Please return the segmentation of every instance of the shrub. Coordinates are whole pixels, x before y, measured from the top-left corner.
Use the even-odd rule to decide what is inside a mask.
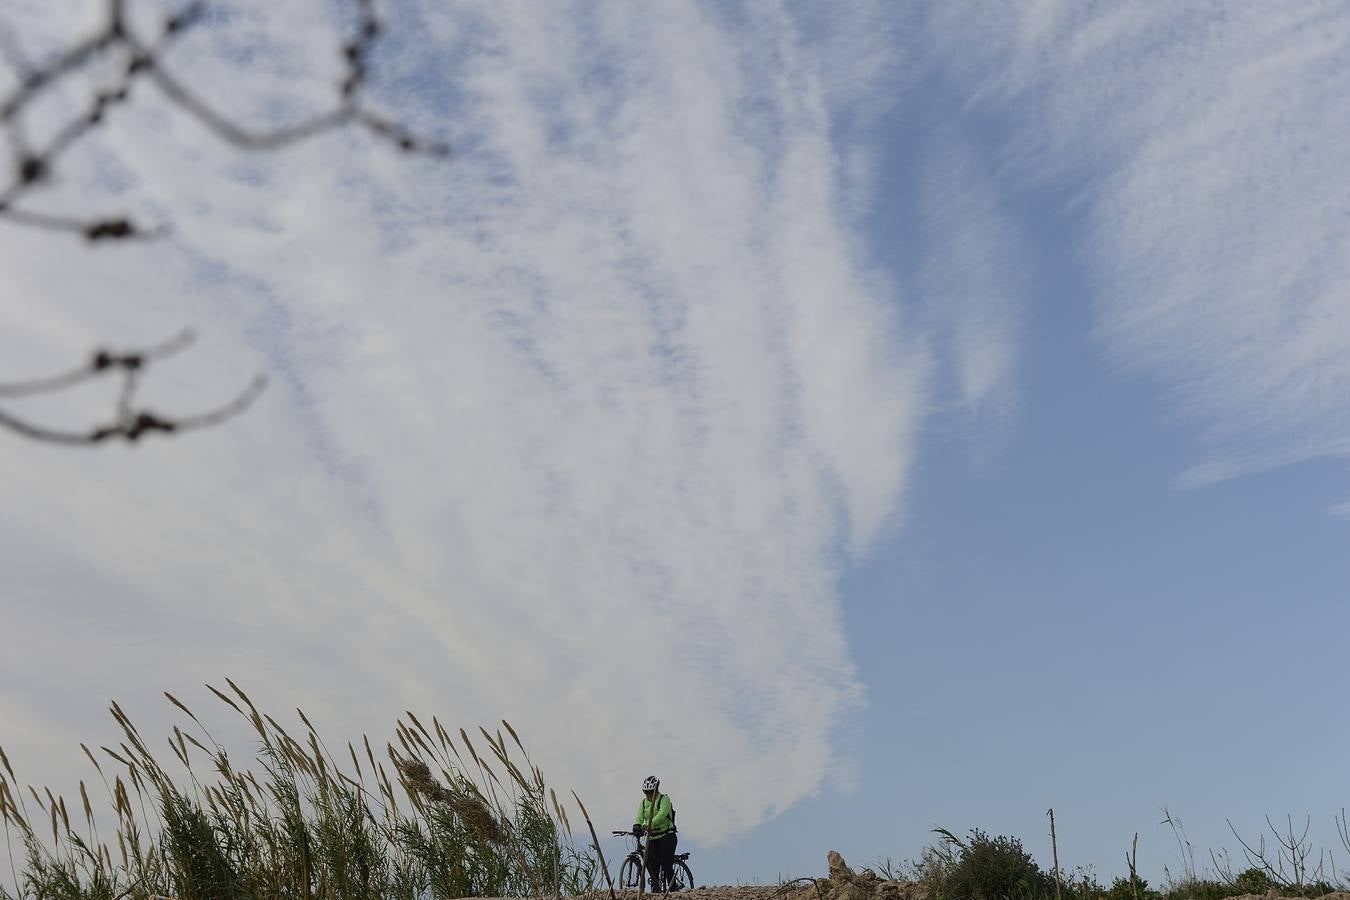
[[[1162,896],[1159,892],[1151,888],[1146,879],[1137,877],[1133,886],[1129,879],[1124,877],[1116,877],[1112,883],[1111,888],[1104,893],[1105,900],[1134,900],[1137,891],[1138,900],[1159,900]]]
[[[940,898],[945,896],[945,883],[956,863],[956,857],[949,846],[924,847],[919,860],[907,862],[897,873],[923,886],[929,897]]]
[[[1054,876],[1042,871],[1017,838],[1005,836],[991,837],[980,829],[971,829],[968,841],[961,841],[947,831],[943,834],[959,848],[937,892],[945,900],[1030,900],[1055,896]]]
[[[1274,883],[1265,871],[1255,868],[1250,868],[1237,875],[1232,886],[1237,894],[1265,894],[1271,889],[1275,887]]]

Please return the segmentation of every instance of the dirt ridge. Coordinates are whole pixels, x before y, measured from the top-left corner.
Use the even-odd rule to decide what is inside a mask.
[[[930,900],[925,886],[915,882],[883,878],[871,869],[853,870],[836,850],[830,850],[827,855],[828,876],[823,878],[803,878],[777,885],[732,886],[728,885],[702,886],[685,893],[699,900]],[[1265,894],[1250,894],[1231,897],[1224,900],[1307,900],[1280,895],[1273,890]],[[1323,895],[1315,900],[1350,900],[1350,892],[1338,891]],[[589,895],[585,900],[609,900],[609,890],[602,889]],[[637,891],[618,891],[625,900],[636,898]]]

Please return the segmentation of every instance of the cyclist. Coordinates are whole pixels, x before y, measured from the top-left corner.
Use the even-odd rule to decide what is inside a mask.
[[[653,774],[644,779],[642,787],[644,797],[637,812],[634,833],[640,836],[644,833],[650,817],[650,832],[648,836],[647,863],[649,870],[652,893],[660,893],[665,885],[672,885],[674,880],[674,860],[677,843],[674,809],[669,796],[659,791],[660,780]]]

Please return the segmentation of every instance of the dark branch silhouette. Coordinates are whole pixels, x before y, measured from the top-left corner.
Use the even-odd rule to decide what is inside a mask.
[[[1253,847],[1237,831],[1231,821],[1226,821],[1230,829],[1239,842],[1249,866],[1264,871],[1273,883],[1282,888],[1302,889],[1305,885],[1321,881],[1325,873],[1324,858],[1320,858],[1316,867],[1310,865],[1310,855],[1314,845],[1307,839],[1311,822],[1310,816],[1305,819],[1305,826],[1300,835],[1292,822],[1292,816],[1287,816],[1286,828],[1282,833],[1267,815],[1266,822],[1278,844],[1275,859],[1268,858],[1264,834],[1258,836],[1257,846]],[[1335,872],[1333,860],[1333,877]]]
[[[445,157],[451,153],[447,144],[424,139],[366,107],[363,94],[369,71],[369,55],[384,30],[372,0],[351,0],[356,16],[355,32],[341,47],[345,68],[330,109],[273,130],[256,129],[222,113],[170,69],[164,57],[176,42],[202,20],[210,4],[204,0],[195,0],[164,20],[157,34],[148,38],[134,32],[126,14],[126,0],[108,0],[102,28],[66,47],[43,66],[32,66],[7,23],[0,20],[0,59],[17,73],[18,82],[8,95],[0,98],[0,125],[11,151],[10,181],[0,183],[0,219],[13,225],[77,235],[92,243],[158,238],[167,232],[165,224],[144,225],[125,215],[79,217],[32,207],[32,197],[53,182],[63,155],[105,123],[110,112],[128,100],[135,82],[148,82],[180,112],[197,121],[219,139],[244,151],[273,151],[339,127],[356,126],[403,152]],[[119,438],[133,443],[148,433],[170,434],[213,425],[245,410],[262,390],[266,380],[258,376],[231,404],[199,415],[170,419],[133,406],[136,390],[149,364],[190,344],[190,333],[159,347],[119,354],[100,349],[87,364],[59,375],[26,383],[0,384],[0,400],[59,391],[100,376],[118,373],[123,379],[123,391],[112,420],[78,433],[41,428],[0,408],[0,427],[37,440],[74,445],[95,445]],[[73,114],[40,146],[30,145],[24,125],[25,115],[35,102],[64,80],[102,59],[120,56],[126,60],[112,84],[96,92],[81,111]]]
[[[136,395],[143,373],[150,364],[185,350],[196,339],[192,332],[185,332],[168,341],[145,349],[117,352],[106,349],[96,350],[84,365],[55,375],[23,382],[0,384],[0,400],[31,397],[55,393],[104,377],[120,377],[121,384],[114,416],[110,421],[79,431],[66,431],[39,425],[0,409],[0,425],[26,437],[47,442],[70,445],[94,445],[118,439],[133,443],[150,433],[174,434],[215,425],[244,411],[257,399],[265,386],[266,378],[258,376],[230,402],[206,412],[188,416],[168,417],[136,405]]]

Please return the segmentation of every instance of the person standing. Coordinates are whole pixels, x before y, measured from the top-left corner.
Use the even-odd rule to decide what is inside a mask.
[[[678,840],[675,824],[675,814],[670,797],[660,791],[660,780],[653,774],[644,779],[642,787],[644,797],[640,803],[633,832],[639,836],[645,833],[650,819],[650,832],[647,836],[647,863],[652,893],[660,892],[674,883],[674,859]]]

